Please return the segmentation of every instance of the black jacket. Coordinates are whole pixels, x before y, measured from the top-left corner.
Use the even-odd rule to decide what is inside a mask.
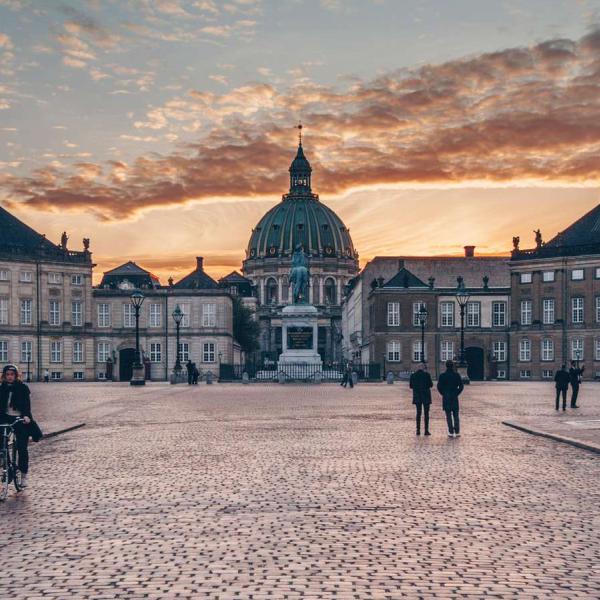
[[[556,389],[562,390],[566,390],[568,387],[570,379],[570,374],[565,370],[561,369],[556,372],[554,379]]]
[[[575,368],[571,367],[569,371],[569,376],[570,382],[572,386],[578,386],[580,383],[580,378],[583,373],[584,369],[584,367],[580,368]]]
[[[0,385],[0,416],[8,414],[9,404],[9,395],[12,388],[12,395],[10,403],[12,409],[18,412],[22,417],[27,416],[31,421],[30,425],[25,426],[28,432],[34,441],[38,441],[42,438],[42,434],[41,430],[33,418],[31,410],[30,391],[27,385],[19,381],[11,385],[4,382]]]
[[[418,370],[410,375],[409,386],[413,391],[413,398],[412,403],[416,405],[420,404],[431,405],[431,388],[434,386],[430,374],[426,371],[422,370]]]
[[[458,408],[458,398],[464,388],[461,376],[453,370],[449,369],[440,375],[437,385],[438,392],[442,395],[442,403],[444,411]]]

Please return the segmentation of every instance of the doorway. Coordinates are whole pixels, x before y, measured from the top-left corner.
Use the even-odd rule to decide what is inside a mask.
[[[119,381],[130,381],[133,373],[133,365],[135,361],[135,349],[131,348],[126,348],[119,351]]]
[[[467,364],[467,374],[470,380],[477,381],[484,381],[484,350],[479,347],[469,347],[465,349],[465,357]]]

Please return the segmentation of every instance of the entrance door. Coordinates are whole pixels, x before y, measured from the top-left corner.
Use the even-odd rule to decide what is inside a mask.
[[[476,381],[480,381],[484,380],[484,350],[479,347],[469,347],[465,349],[465,357],[467,364],[467,374],[470,380]]]
[[[119,377],[120,381],[127,381],[131,380],[132,375],[133,371],[133,364],[135,360],[135,349],[131,348],[126,348],[119,351]]]

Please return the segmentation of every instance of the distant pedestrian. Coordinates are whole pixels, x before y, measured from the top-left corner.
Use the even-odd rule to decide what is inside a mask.
[[[413,391],[413,398],[412,402],[416,407],[416,435],[420,435],[421,429],[421,416],[423,413],[424,431],[424,436],[430,436],[429,425],[429,414],[431,402],[431,390],[433,383],[430,374],[427,372],[425,363],[420,363],[417,371],[411,374],[409,382],[409,386]]]
[[[462,392],[464,388],[461,376],[454,370],[454,362],[449,359],[446,363],[446,371],[440,375],[437,385],[438,392],[442,395],[442,404],[446,417],[449,437],[460,437],[459,405],[459,396]]]
[[[340,385],[345,388],[349,385],[351,389],[354,387],[353,376],[353,370],[350,362],[347,362],[343,368],[343,372],[342,381]]]
[[[554,378],[556,390],[555,410],[559,411],[560,397],[562,394],[562,403],[563,411],[566,411],[566,406],[567,392],[570,380],[570,376],[566,369],[566,365],[563,364],[559,370],[556,373]]]
[[[198,384],[199,376],[199,371],[195,363],[192,363],[192,382],[193,386]]]
[[[187,377],[188,385],[192,385],[193,381],[193,364],[190,358],[186,363]]]
[[[48,383],[50,378],[49,370],[47,369],[46,368],[44,372],[43,381],[46,383]]]
[[[571,367],[569,373],[570,382],[572,390],[571,400],[570,404],[571,408],[578,408],[577,404],[577,400],[579,391],[579,387],[581,382],[581,377],[584,371],[585,367],[578,368],[575,361],[571,361]]]

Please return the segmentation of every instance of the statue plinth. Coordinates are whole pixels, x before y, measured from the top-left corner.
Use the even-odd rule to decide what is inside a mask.
[[[311,305],[295,304],[284,307],[281,314],[282,324],[282,339],[283,351],[279,358],[278,365],[280,369],[290,364],[312,365],[322,367],[322,360],[317,350],[318,346],[318,313],[317,308]]]

